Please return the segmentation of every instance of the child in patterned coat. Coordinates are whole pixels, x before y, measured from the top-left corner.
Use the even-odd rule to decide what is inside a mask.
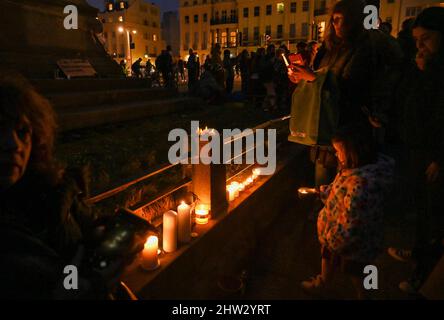
[[[332,141],[339,164],[339,171],[332,185],[320,186],[319,195],[325,206],[320,212],[317,223],[318,236],[322,249],[322,273],[308,281],[302,282],[302,287],[307,291],[315,291],[321,289],[326,283],[330,281],[335,271],[339,270],[350,276],[356,288],[359,298],[363,298],[365,294],[363,286],[363,272],[365,266],[371,264],[382,251],[383,239],[383,211],[385,199],[394,181],[394,160],[382,154],[378,154],[372,138],[370,129],[363,125],[355,125],[340,129]]]

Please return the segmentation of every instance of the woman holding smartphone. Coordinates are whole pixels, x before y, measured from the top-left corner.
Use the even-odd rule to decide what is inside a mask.
[[[339,126],[361,122],[371,122],[374,127],[380,127],[386,120],[386,113],[392,106],[394,87],[398,81],[399,69],[402,59],[402,52],[395,42],[391,42],[388,36],[377,30],[365,30],[363,23],[364,19],[364,2],[360,0],[344,0],[336,3],[333,8],[325,42],[325,50],[318,51],[322,56],[320,68],[326,68],[335,75],[338,81],[340,93],[339,105],[341,109],[339,116]],[[334,158],[332,150],[329,146],[312,148],[312,157],[316,165],[316,186],[322,185],[330,182],[334,175],[336,166],[334,162],[328,160]],[[302,80],[312,82],[316,80],[316,73],[304,66],[294,66],[288,72],[289,78],[292,82],[297,83]],[[369,116],[364,111],[365,107],[372,112]]]

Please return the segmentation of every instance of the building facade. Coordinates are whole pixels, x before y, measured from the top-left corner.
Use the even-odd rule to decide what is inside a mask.
[[[110,55],[118,62],[122,60],[126,60],[127,64],[131,64],[139,58],[145,59],[157,57],[166,46],[161,35],[160,8],[154,4],[141,0],[129,0],[125,1],[113,0],[106,0],[105,12],[99,14],[99,19],[103,25],[103,33],[105,40],[105,47]]]
[[[233,55],[239,53],[244,49],[251,51],[268,43],[285,44],[294,52],[297,41],[322,40],[329,21],[329,11],[338,0],[180,0],[179,17],[180,22],[181,56],[187,56],[190,47],[200,55],[204,56],[209,54],[214,43],[220,43],[223,48],[229,48]],[[420,10],[432,5],[441,5],[441,0],[380,0],[380,15],[383,21],[387,21],[393,23],[393,35],[397,34],[404,19],[416,16]]]

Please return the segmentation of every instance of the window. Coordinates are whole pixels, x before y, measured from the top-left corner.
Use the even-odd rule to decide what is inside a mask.
[[[123,22],[123,16],[119,16],[119,19],[118,17],[119,22]]]
[[[108,6],[108,11],[113,11],[114,8],[112,3],[109,3]]]
[[[184,50],[188,50],[190,42],[190,36],[189,32],[186,32],[185,35],[185,39]]]
[[[249,32],[248,28],[243,28],[243,41],[248,41],[249,36],[248,35],[248,30]]]
[[[125,2],[121,1],[120,4],[120,9],[125,9]]]
[[[113,23],[113,18],[111,17],[109,17],[108,20],[109,23]]]
[[[155,22],[153,22],[152,25],[153,28],[157,28],[157,23]]]
[[[153,41],[156,42],[157,40],[157,35],[155,34],[153,34]]]
[[[196,32],[194,34],[193,49],[196,50],[198,49],[199,39],[199,34],[200,33]]]
[[[266,8],[266,15],[268,16],[272,14],[272,5],[267,5]]]
[[[271,36],[271,25],[267,25],[265,29],[265,34]]]
[[[189,16],[185,16],[185,24],[189,24]]]
[[[394,0],[387,0],[388,5],[389,4],[392,4],[396,1]]]
[[[283,37],[283,25],[278,25],[277,27],[277,31],[276,38],[278,39],[282,39]]]
[[[188,6],[189,5],[188,1],[185,1],[184,3],[184,7]]]
[[[194,0],[193,3],[193,5],[197,5],[198,4],[197,0]]]
[[[230,32],[230,47],[236,47],[237,43],[237,33],[235,31],[231,31],[233,32]]]
[[[292,23],[294,24],[290,24],[290,38],[295,38],[296,36],[296,24]]]
[[[236,17],[236,10],[231,10],[230,12],[230,16],[231,22],[235,22],[234,21]]]
[[[113,30],[112,34],[112,38],[116,38],[116,34]]]
[[[144,19],[143,24],[146,26],[150,25],[148,24],[148,20]]]
[[[307,23],[302,23],[301,36],[304,37],[308,37],[309,29],[309,24]]]
[[[259,27],[254,27],[254,39],[257,43],[259,40],[260,31],[259,33]]]
[[[248,18],[249,16],[249,8],[243,8],[243,16],[244,18]]]
[[[276,6],[276,10],[278,14],[283,14],[284,12],[284,7],[285,9],[284,3],[278,3]]]
[[[198,20],[199,15],[198,17],[198,15],[194,15],[194,23],[198,23],[199,18]]]
[[[302,10],[304,12],[310,11],[309,10],[309,1],[303,1]]]
[[[228,11],[224,10],[222,12],[222,20],[224,23],[227,19],[227,12]]]
[[[221,45],[222,47],[226,47],[227,45],[227,32],[222,32],[221,37]]]
[[[148,33],[144,33],[144,36],[143,36],[145,40],[148,40],[149,38]]]
[[[207,22],[208,19],[208,15],[205,13],[203,16],[203,22]]]
[[[295,2],[291,2],[290,7],[291,14],[292,13],[296,13],[297,9],[297,3]]]
[[[257,6],[255,7],[254,8],[254,16],[257,17],[260,15],[260,8],[261,7]]]
[[[207,32],[205,31],[203,32],[202,45],[202,50],[206,50],[207,48],[208,43],[207,38]]]

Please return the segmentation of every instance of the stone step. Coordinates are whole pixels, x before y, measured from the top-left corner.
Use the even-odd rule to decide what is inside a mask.
[[[201,100],[181,97],[166,100],[144,101],[114,105],[106,105],[98,107],[93,107],[75,111],[71,110],[58,112],[58,120],[60,131],[67,131],[77,129],[86,128],[138,119],[151,116],[163,115],[197,108],[198,104]]]
[[[82,92],[66,93],[50,94],[46,96],[51,102],[57,111],[67,110],[75,108],[77,109],[90,106],[112,105],[119,104],[154,100],[152,99],[159,100],[167,99],[174,95],[173,91],[160,88],[153,89],[132,89],[110,90]]]
[[[53,93],[70,93],[94,91],[104,91],[130,89],[146,89],[150,87],[150,83],[149,79],[127,79],[124,78],[120,79],[77,79],[65,80],[43,79],[36,79],[32,80],[33,85],[38,89],[38,91],[47,96]]]

